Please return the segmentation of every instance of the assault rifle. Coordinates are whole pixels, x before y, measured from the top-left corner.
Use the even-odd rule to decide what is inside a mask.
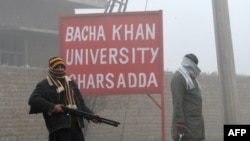
[[[118,127],[119,123],[120,124],[119,122],[104,118],[91,114],[78,110],[69,108],[67,107],[62,107],[64,112],[72,115],[79,116],[83,117],[87,119],[92,119],[90,120],[94,119],[101,123],[103,123],[117,127]]]

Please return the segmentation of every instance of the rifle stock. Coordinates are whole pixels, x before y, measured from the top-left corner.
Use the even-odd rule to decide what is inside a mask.
[[[62,107],[65,113],[68,113],[72,115],[79,116],[83,117],[87,119],[92,119],[90,120],[94,119],[101,123],[103,123],[117,127],[118,127],[119,123],[120,124],[119,122],[108,119],[93,115],[94,114],[90,114],[79,110],[73,109],[66,107]]]

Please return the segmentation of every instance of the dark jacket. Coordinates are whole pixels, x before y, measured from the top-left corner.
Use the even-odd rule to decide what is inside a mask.
[[[43,116],[45,120],[46,126],[50,134],[51,133],[59,129],[64,128],[70,128],[71,118],[72,118],[69,114],[65,113],[50,113],[53,111],[55,104],[60,104],[59,102],[60,96],[61,95],[56,92],[56,88],[54,85],[50,86],[48,81],[46,80],[48,79],[43,80],[37,84],[29,99],[28,103],[30,106],[30,110],[29,114],[43,113]],[[75,82],[71,81],[69,83],[72,88],[73,89],[77,107],[78,107],[78,111],[79,110],[92,114],[94,113],[86,106],[79,90]],[[83,128],[84,126],[83,118],[81,117],[75,117],[80,128]]]

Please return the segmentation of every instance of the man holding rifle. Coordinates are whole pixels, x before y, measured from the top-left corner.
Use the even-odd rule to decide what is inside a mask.
[[[65,67],[63,59],[58,57],[53,57],[49,60],[48,69],[48,73],[47,78],[41,81],[37,84],[30,97],[28,103],[30,106],[30,114],[43,113],[44,121],[45,119],[46,126],[49,132],[49,141],[85,141],[84,136],[81,129],[84,127],[83,116],[75,115],[64,112],[64,108],[66,107],[70,109],[81,111],[89,114],[94,116],[88,117],[84,117],[95,123],[101,123],[101,121],[93,117],[100,117],[97,115],[86,106],[79,89],[75,82],[68,77],[66,75]]]

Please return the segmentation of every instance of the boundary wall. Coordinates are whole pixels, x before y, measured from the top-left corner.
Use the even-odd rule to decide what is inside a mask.
[[[94,141],[98,140],[107,141],[157,141],[161,140],[161,111],[155,103],[146,95],[123,95],[119,96],[92,96],[84,97],[87,104],[102,117],[109,118],[121,122],[120,127],[115,127],[103,124],[99,125],[85,122],[87,126],[84,130],[85,136],[87,141]],[[48,141],[48,133],[45,126],[43,118],[41,114],[29,115],[28,99],[37,82],[46,77],[47,72],[47,68],[34,68],[18,67],[0,66],[0,141]],[[198,78],[202,87],[203,95],[203,110],[205,122],[206,141],[223,141],[222,105],[222,96],[220,92],[218,76],[214,74],[203,74]],[[250,124],[250,105],[249,101],[250,97],[249,93],[250,89],[250,76],[237,76],[239,105],[239,110],[240,124]],[[172,72],[164,72],[165,100],[166,141],[171,141],[170,131],[172,114],[172,101],[170,89],[170,81],[173,74]],[[150,95],[160,103],[160,95]]]

